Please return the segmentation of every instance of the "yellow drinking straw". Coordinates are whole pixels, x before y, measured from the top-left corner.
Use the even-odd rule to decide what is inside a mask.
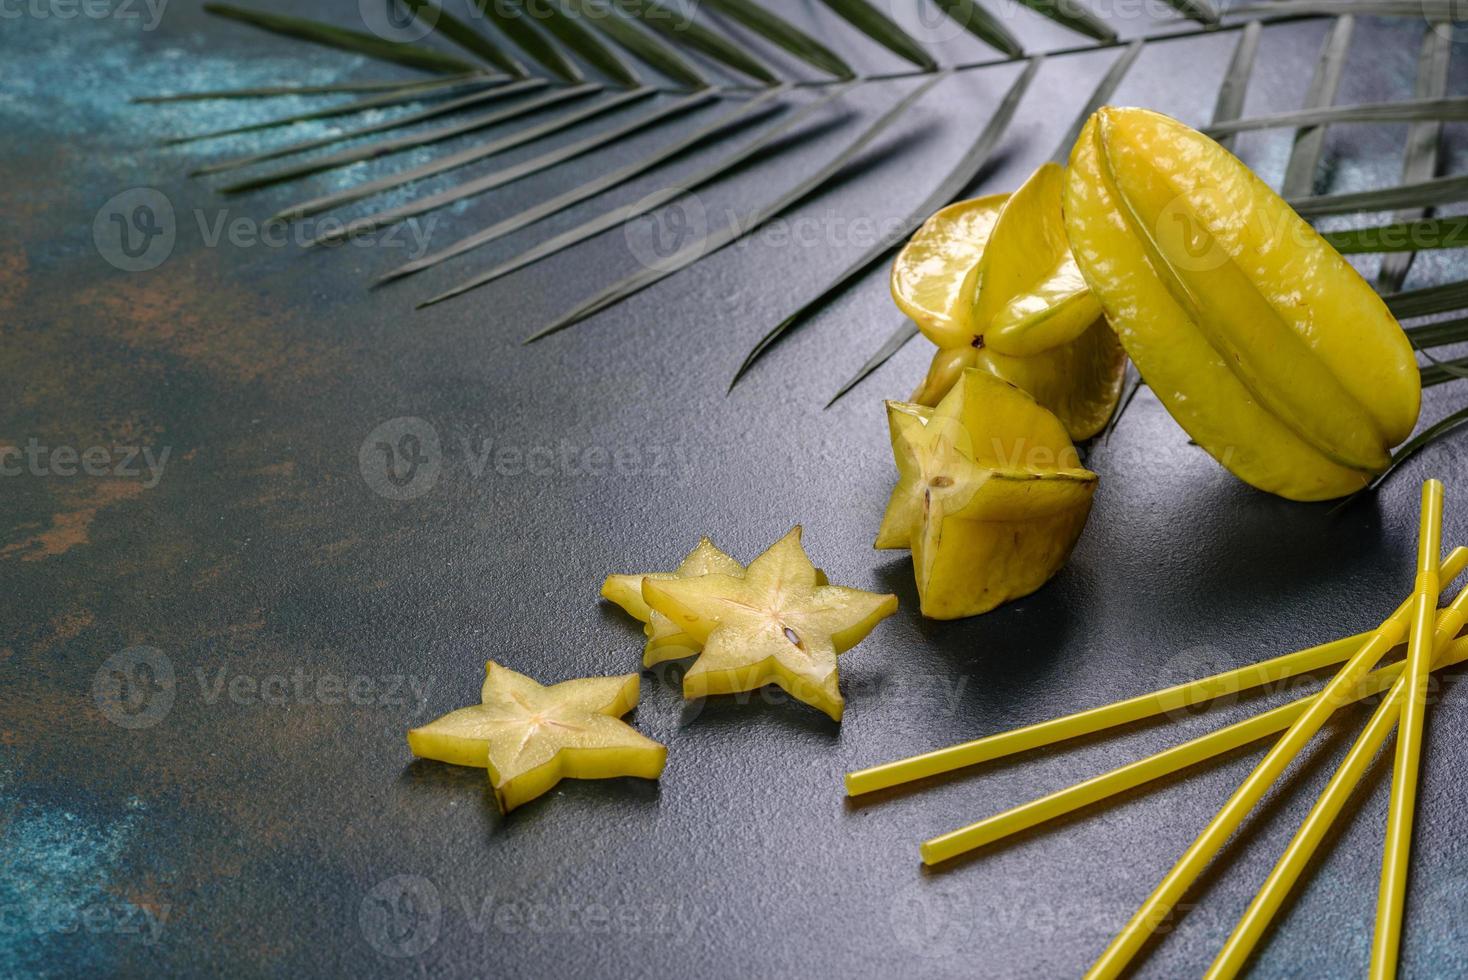
[[[1110,704],[846,774],[845,779],[846,794],[853,797],[1111,728],[1309,672],[1347,660],[1373,634],[1365,633]],[[1468,565],[1468,548],[1455,548],[1442,562],[1443,582],[1453,581]],[[1409,598],[1392,615],[1406,616],[1411,612],[1413,599]]]
[[[924,864],[934,865],[990,843],[1256,741],[1261,738],[1286,730],[1318,696],[1312,694],[1100,775],[929,840],[920,845]],[[1341,703],[1360,700],[1389,689],[1400,678],[1406,663],[1399,661],[1370,672]],[[1468,660],[1468,637],[1449,645],[1438,666],[1448,666]],[[1468,604],[1468,589],[1458,599]]]
[[[1402,639],[1412,616],[1399,611],[1382,623],[1317,696],[1252,771],[1098,958],[1085,976],[1091,980],[1117,977],[1175,907],[1185,892],[1278,777],[1373,666]],[[1436,543],[1431,554],[1425,550],[1436,536],[1424,534],[1419,541],[1418,569],[1427,568],[1437,559]]]
[[[1374,980],[1389,980],[1396,975],[1419,772],[1423,724],[1427,708],[1427,686],[1432,654],[1432,625],[1440,574],[1438,562],[1443,504],[1443,486],[1438,480],[1428,480],[1423,486],[1417,574],[1416,601],[1403,681],[1407,687],[1402,705],[1393,774],[1369,975]]]
[[[1408,678],[1400,675],[1355,742],[1206,973],[1205,980],[1220,980],[1237,976],[1318,847],[1396,723],[1408,689]],[[1433,670],[1450,664],[1453,646],[1468,646],[1468,641],[1451,642],[1468,620],[1468,589],[1438,616],[1433,642]]]

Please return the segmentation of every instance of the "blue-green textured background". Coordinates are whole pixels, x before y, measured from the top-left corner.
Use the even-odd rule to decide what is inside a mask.
[[[1048,717],[1371,627],[1410,587],[1417,486],[1429,474],[1448,480],[1447,542],[1468,542],[1468,467],[1454,442],[1407,466],[1375,499],[1340,512],[1273,499],[1242,486],[1192,445],[1146,391],[1088,464],[1102,476],[1092,520],[1069,567],[1039,594],[968,622],[921,621],[906,559],[869,548],[893,476],[880,399],[908,393],[928,359],[917,342],[831,411],[820,406],[899,321],[879,271],[848,292],[726,397],[727,380],[752,342],[861,251],[860,226],[905,214],[949,168],[1018,69],[1001,65],[946,80],[834,188],[796,211],[790,237],[755,236],[570,332],[525,349],[519,338],[636,265],[637,228],[611,233],[455,302],[414,314],[413,303],[549,234],[539,226],[403,285],[368,292],[367,280],[405,259],[401,245],[322,252],[205,240],[218,220],[255,222],[289,201],[407,165],[401,157],[235,200],[183,175],[196,163],[330,130],[336,123],[162,150],[161,139],[319,105],[300,99],[139,107],[131,97],[184,89],[409,75],[216,20],[177,0],[154,23],[145,5],[65,18],[45,4],[14,5],[1,30],[0,444],[167,450],[162,479],[24,474],[0,480],[0,974],[620,976],[1061,976],[1081,973],[1254,762],[1256,747],[932,873],[919,869],[916,842],[1285,699],[1282,691],[1037,754],[854,806],[842,800],[842,771]],[[496,814],[480,773],[410,760],[404,730],[473,700],[488,657],[546,680],[637,669],[640,630],[596,597],[605,573],[669,568],[704,533],[745,561],[797,522],[833,582],[898,592],[903,609],[843,660],[845,724],[766,694],[684,706],[672,671],[647,672],[634,724],[670,747],[662,782],[568,783],[505,819]],[[1382,759],[1254,965],[1258,976],[1359,976],[1369,943],[1389,766]],[[1430,720],[1402,974],[1435,978],[1467,973],[1463,690],[1448,683]],[[1141,963],[1141,976],[1195,976],[1206,965],[1366,715],[1349,711],[1299,763],[1189,899],[1197,903]],[[1008,190],[1050,153],[1113,53],[1048,61],[979,189]],[[812,170],[911,84],[891,82],[851,95],[782,153],[700,195],[710,216],[758,202]],[[1236,34],[1149,46],[1116,97],[1204,123]],[[114,194],[154,187],[174,208],[177,243],[157,269],[129,274],[104,261],[92,225]],[[369,432],[397,417],[421,418],[441,439],[441,468],[431,488],[407,501],[375,494],[358,459]],[[1361,21],[1338,102],[1409,97],[1423,22]],[[437,216],[438,245],[662,144],[677,123]],[[1268,30],[1247,104],[1250,114],[1298,107],[1327,24],[1315,20]],[[1405,126],[1355,125],[1330,129],[1318,189],[1379,187],[1397,180]],[[150,728],[114,725],[94,695],[118,654],[140,646],[174,672]],[[796,2],[780,7],[874,72],[902,67],[858,35]],[[1237,150],[1270,181],[1283,173],[1289,133],[1245,135]],[[630,202],[733,145],[724,142],[616,191],[607,201]],[[1408,285],[1432,285],[1468,271],[1450,251],[1419,261]],[[1033,49],[1076,40],[1027,13],[1005,17]],[[482,469],[465,444],[556,456],[534,473],[508,455]],[[1448,126],[1443,171],[1468,169],[1461,126]],[[1462,404],[1461,383],[1429,392],[1426,421]],[[354,25],[354,5],[272,3]],[[963,36],[936,45],[952,61],[985,54]],[[606,207],[602,200],[554,218],[564,229]],[[1123,7],[1110,18],[1128,35],[1147,26]],[[359,695],[319,704],[323,680]],[[1450,93],[1468,90],[1458,50]]]

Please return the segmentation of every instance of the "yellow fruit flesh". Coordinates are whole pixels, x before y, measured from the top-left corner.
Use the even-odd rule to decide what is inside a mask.
[[[1067,229],[1079,266],[1139,371],[1174,417],[1202,447],[1243,480],[1261,489],[1299,500],[1329,499],[1357,490],[1389,462],[1389,449],[1411,433],[1420,404],[1420,374],[1404,334],[1374,290],[1273,192],[1219,145],[1176,121],[1146,110],[1107,108],[1092,116],[1072,153],[1065,203]]]
[[[1065,171],[1053,162],[1042,165],[1004,204],[978,262],[972,319],[985,347],[1003,355],[1022,357],[1034,355],[1073,341],[1101,317],[1101,310],[1074,262],[1066,237],[1061,205]]]
[[[1088,517],[1097,477],[1079,466],[1079,457],[1061,422],[1017,388],[983,371],[970,369],[930,415],[912,407],[889,402],[889,419],[899,476],[878,536],[877,547],[911,546],[922,614],[940,620],[975,615],[1038,589],[1064,564]]]
[[[638,674],[578,679],[547,686],[492,662],[487,664],[481,704],[457,710],[408,733],[408,743],[414,755],[459,765],[486,768],[497,803],[506,812],[545,793],[563,778],[595,779],[628,776],[657,779],[666,761],[666,747],[644,736],[618,718],[637,705],[640,684]]]
[[[936,352],[927,377],[911,398],[917,405],[934,406],[955,386],[964,369],[977,367],[1028,392],[1042,406],[1060,418],[1071,438],[1078,441],[1093,437],[1103,429],[1118,405],[1123,384],[1126,360],[1125,351],[1104,318],[1100,318],[1072,342],[1029,357],[1009,357],[987,348],[940,349]]]
[[[896,305],[915,322],[926,337],[942,348],[968,345],[975,336],[971,310],[976,267],[1007,195],[993,195],[952,204],[931,216],[902,249],[893,264],[889,285]]]
[[[845,706],[840,691],[836,657],[859,641],[882,619],[896,611],[897,597],[821,584],[823,576],[808,560],[801,545],[798,527],[750,563],[743,577],[716,574],[684,579],[643,581],[644,596],[651,608],[667,616],[701,645],[701,651],[684,678],[684,698],[751,691],[772,683],[839,721]]]

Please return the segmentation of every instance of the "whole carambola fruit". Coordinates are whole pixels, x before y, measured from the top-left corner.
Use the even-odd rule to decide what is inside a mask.
[[[1072,150],[1064,197],[1065,228],[1080,271],[1148,385],[1192,438],[1234,474],[1255,487],[1295,500],[1327,500],[1359,490],[1390,463],[1390,449],[1411,434],[1420,408],[1420,375],[1408,338],[1380,298],[1338,253],[1244,165],[1210,138],[1165,115],[1143,109],[1103,107],[1089,119]]]

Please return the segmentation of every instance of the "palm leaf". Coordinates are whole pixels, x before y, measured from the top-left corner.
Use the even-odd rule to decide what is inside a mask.
[[[1354,19],[1350,16],[1342,16],[1335,21],[1325,40],[1305,98],[1305,108],[1310,109],[1329,106],[1333,102],[1339,87],[1354,26]],[[1323,126],[1298,130],[1281,185],[1281,196],[1290,197],[1313,193],[1316,172],[1325,137]]]
[[[487,76],[471,76],[467,78],[445,80],[429,87],[416,87],[408,91],[398,90],[320,109],[283,116],[259,122],[173,138],[163,141],[162,145],[171,146],[261,131],[268,129],[325,119],[404,104],[422,101],[426,98],[447,96],[456,90],[503,86],[499,79]]]
[[[1266,16],[1270,17],[1337,16],[1351,15],[1408,18],[1416,20],[1425,19],[1429,22],[1448,22],[1461,18],[1454,9],[1452,0],[1362,0],[1271,0],[1271,2],[1242,5],[1228,10],[1229,16]]]
[[[931,72],[938,70],[938,64],[919,43],[889,18],[865,0],[823,0],[826,6],[870,38],[924,71]]]
[[[512,77],[522,78],[527,75],[524,66],[470,26],[442,9],[439,5],[431,0],[402,0],[403,5],[411,12],[416,20],[467,52],[473,54]]]
[[[1208,0],[1165,0],[1169,5],[1184,16],[1205,25],[1216,25],[1219,21],[1219,15],[1217,11]]]
[[[1438,362],[1422,369],[1421,374],[1421,382],[1423,387],[1430,387],[1451,381],[1468,377],[1468,357],[1446,362]]]
[[[632,134],[679,115],[711,99],[710,93],[691,93],[673,102],[659,107],[620,126],[555,149],[536,157],[457,185],[450,189],[413,201],[401,206],[362,217],[305,243],[310,246],[336,242],[443,207],[448,206],[530,176],[623,139]]]
[[[263,86],[175,93],[155,96],[136,97],[131,100],[133,104],[163,104],[196,101],[310,96],[332,94],[348,94],[368,92],[403,91],[435,87],[445,80],[441,75],[430,79],[346,82],[317,85],[295,85]],[[478,71],[474,71],[453,77],[457,79],[486,78],[498,78]]]
[[[616,304],[677,272],[703,257],[751,234],[770,220],[819,190],[854,158],[895,123],[901,120],[908,109],[943,77],[945,73],[936,76],[917,87],[866,128],[826,165],[769,204],[748,211],[727,221],[721,228],[672,254],[653,268],[644,269],[614,284],[551,324],[527,338],[526,343],[546,337]]]
[[[415,133],[373,142],[309,160],[287,169],[272,172],[221,187],[223,193],[234,194],[294,180],[308,175],[422,147],[544,109],[561,102],[580,98],[600,92],[600,86],[589,84],[562,89],[526,103],[424,133]],[[565,129],[650,96],[651,90],[644,89],[619,93],[611,98],[556,118],[498,141],[497,152]]]
[[[905,320],[898,327],[883,343],[867,362],[835,393],[824,407],[828,409],[903,348],[906,344],[919,335],[919,330],[915,323],[910,320]]]
[[[1419,55],[1414,95],[1418,99],[1440,98],[1446,93],[1452,42],[1447,34],[1436,29],[1436,25],[1430,25],[1425,31]],[[1428,179],[1436,174],[1443,125],[1436,121],[1417,121],[1409,127],[1401,177],[1402,182],[1407,183]],[[1380,292],[1400,291],[1416,253],[1404,252],[1385,255],[1378,272],[1376,287]],[[1428,209],[1416,208],[1399,211],[1395,216],[1399,223],[1426,217]]]
[[[583,74],[532,24],[523,7],[515,0],[474,0],[477,7],[525,54],[556,77],[571,83],[578,83],[584,80]]]
[[[698,69],[654,37],[637,29],[611,12],[597,0],[550,0],[562,4],[567,11],[593,25],[618,45],[662,74],[686,87],[707,88],[710,82]]]
[[[1421,250],[1468,247],[1468,217],[1447,217],[1392,223],[1363,228],[1327,231],[1320,233],[1336,250],[1344,254],[1377,253],[1409,253]]]
[[[1468,341],[1468,317],[1458,318],[1405,328],[1409,339],[1415,348],[1421,350]]]
[[[1212,135],[1295,126],[1320,126],[1326,123],[1452,121],[1468,119],[1468,97],[1437,98],[1326,107],[1250,117],[1211,125],[1205,131]]]
[[[1433,443],[1446,436],[1468,421],[1468,407],[1453,413],[1434,424],[1398,448],[1389,467],[1374,480],[1368,489],[1373,490],[1378,488],[1408,461]]]
[[[1052,159],[1063,164],[1068,162],[1071,150],[1086,122],[1095,111],[1108,102],[1142,51],[1145,41],[1138,38],[1127,45],[1102,78],[1060,142]]]
[[[505,262],[419,304],[419,308],[436,304],[487,284],[657,208],[684,194],[733,172],[760,153],[798,123],[845,92],[846,85],[828,91],[820,98],[804,106],[718,162],[691,177],[647,195],[638,202],[613,209],[541,243]]]
[[[623,168],[596,178],[551,199],[523,210],[477,232],[471,234],[442,249],[409,262],[385,274],[377,281],[379,285],[423,270],[529,226],[547,217],[623,183],[673,158],[713,136],[751,118],[768,107],[782,90],[772,88],[686,136]]]
[[[411,183],[463,167],[568,128],[596,116],[652,94],[657,89],[635,88],[591,106],[559,116],[537,126],[484,142],[427,162],[328,194],[292,205],[276,214],[281,219],[295,219],[316,214]],[[505,119],[491,120],[484,118],[470,121],[463,126],[495,125]],[[412,147],[414,136],[404,136],[404,148]],[[559,100],[563,95],[552,92],[544,100]]]
[[[1439,178],[1382,189],[1341,193],[1289,199],[1289,203],[1301,216],[1314,217],[1365,211],[1380,211],[1445,204],[1468,200],[1468,175]]]
[[[695,20],[692,12],[681,13],[652,0],[613,0],[618,8],[638,18],[640,22],[669,39],[698,52],[740,73],[768,85],[779,85],[780,79],[769,67],[722,36],[704,27]]]
[[[1258,21],[1252,21],[1246,26],[1237,41],[1228,67],[1219,88],[1213,115],[1213,126],[1236,119],[1241,116],[1262,33],[1262,24]],[[1217,140],[1226,148],[1232,148],[1234,140],[1228,135],[1224,135]]]
[[[1404,319],[1462,309],[1468,306],[1468,281],[1458,281],[1437,286],[1389,294],[1383,297],[1390,311],[1400,319]]]
[[[898,226],[895,232],[869,249],[839,275],[821,294],[804,304],[761,338],[737,370],[730,384],[731,390],[760,358],[780,340],[805,322],[851,282],[896,250],[934,211],[951,202],[973,182],[1006,131],[1024,94],[1040,68],[1042,59],[1037,57],[1031,60],[1006,92],[990,119],[958,164],[942,181]]]
[[[1018,0],[1027,8],[1065,27],[1102,43],[1114,43],[1118,39],[1115,31],[1104,21],[1098,18],[1077,0]]]
[[[264,13],[221,3],[205,3],[203,10],[213,15],[247,24],[274,33],[410,67],[433,71],[462,74],[474,71],[476,66],[425,46],[391,41],[372,35],[301,18]]]
[[[408,115],[394,117],[379,123],[353,129],[334,132],[322,137],[289,144],[253,154],[223,160],[199,167],[191,172],[191,176],[205,176],[242,168],[310,151],[343,142],[421,122],[458,108],[493,101],[543,88],[546,83],[539,79],[528,79],[523,81],[511,83],[487,93]],[[516,105],[495,115],[503,115],[507,118],[562,99],[564,93],[556,92]],[[442,128],[429,133],[443,132]],[[585,93],[577,92],[574,98]]]
[[[577,19],[569,15],[553,0],[529,0],[529,9],[549,32],[587,63],[601,72],[618,85],[630,88],[639,86],[641,81],[634,69],[612,49],[604,44]]]
[[[707,6],[737,22],[796,57],[824,72],[841,79],[854,79],[855,74],[848,64],[826,46],[781,18],[750,0],[703,0]]]
[[[936,5],[950,18],[987,44],[1011,58],[1021,57],[1024,53],[1021,43],[993,14],[973,0],[932,0]]]

